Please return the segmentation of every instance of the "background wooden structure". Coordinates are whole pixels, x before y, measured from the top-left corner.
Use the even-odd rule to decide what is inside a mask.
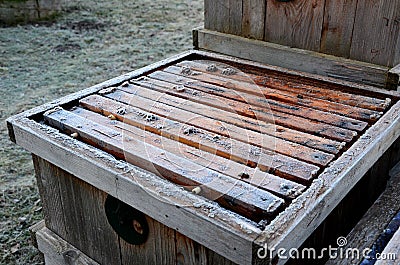
[[[201,34],[195,36],[195,47],[218,52],[266,63],[287,67],[297,70],[315,73],[375,85],[397,88],[398,78],[390,76],[389,70],[400,63],[400,0],[391,1],[323,0],[318,1],[296,0],[285,2],[274,0],[205,0],[205,18],[204,31],[200,30]],[[370,77],[357,78],[354,72],[364,73],[371,73],[371,68],[379,71],[374,76],[383,76],[384,82],[375,80]],[[226,47],[221,49],[218,43],[222,41]],[[318,69],[322,66],[330,69]],[[314,56],[316,62],[311,62]],[[364,62],[359,65],[356,61]],[[308,57],[306,61],[301,60]],[[305,51],[307,56],[303,56]]]
[[[324,53],[385,66],[392,67],[400,63],[400,0],[391,1],[323,0],[308,1],[304,0],[295,0],[284,2],[273,0],[205,0],[205,29],[231,34],[248,38],[270,42],[296,48]]]

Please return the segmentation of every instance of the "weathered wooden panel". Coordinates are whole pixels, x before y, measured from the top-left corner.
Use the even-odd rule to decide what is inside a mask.
[[[265,39],[266,41],[288,46],[293,47],[316,51],[319,51],[320,47],[321,34],[324,15],[324,7],[325,1],[315,0],[297,0],[286,2],[274,1],[268,1],[266,11],[265,34]]]
[[[126,242],[122,239],[120,239],[120,246],[121,264],[176,264],[177,256],[177,249],[175,241],[175,231],[148,217],[146,218],[149,228],[149,235],[146,242],[140,245],[133,245]]]
[[[400,1],[398,0],[389,1],[383,0],[366,0],[364,1],[358,1],[356,15],[354,25],[354,31],[351,46],[350,58],[363,61],[367,61],[373,63],[390,67],[400,63],[399,58],[397,57],[399,48],[398,44],[400,33]]]
[[[105,253],[119,253],[119,248],[118,237],[113,231],[106,218],[104,210],[104,203],[107,195],[90,185],[78,179],[56,166],[39,157],[33,155],[36,173],[43,186],[41,189],[45,211],[46,225],[51,225],[51,230],[72,244],[87,255],[95,258],[96,261],[102,264],[120,264],[120,259],[119,255],[105,255]],[[87,198],[98,198],[95,200],[91,200]]]
[[[78,249],[77,250],[74,246],[67,242],[52,231],[45,227],[36,232],[36,238],[39,250],[44,254],[45,260],[45,264],[48,265],[101,265],[95,261],[84,254]]]
[[[38,187],[43,205],[43,209],[46,226],[50,229],[54,231],[58,231],[58,235],[65,236],[67,233],[63,208],[58,176],[63,173],[60,168],[54,167],[49,167],[48,162],[35,155],[32,155],[33,163]]]
[[[253,40],[237,36],[225,34],[215,31],[201,29],[196,31],[195,35],[199,39],[193,40],[196,48],[220,53],[265,64],[278,66],[290,69],[344,80],[353,82],[391,89],[397,89],[399,80],[398,75],[394,80],[388,79],[388,67],[381,66],[322,54],[309,51],[296,49],[283,46],[268,42]]]
[[[326,0],[325,3],[324,20],[320,48],[320,52],[342,57],[349,58],[350,54],[352,36],[353,32],[355,13],[358,0]]]
[[[398,191],[400,188],[400,171],[399,173],[391,177],[385,190],[363,217],[346,237],[347,241],[346,248],[356,248],[360,250],[370,248],[394,216],[400,209],[400,195]],[[343,265],[360,263],[363,257],[350,259],[338,257],[329,261],[326,265]],[[365,196],[365,192],[362,194]]]
[[[244,0],[243,3],[242,27],[242,32],[241,36],[254,39],[260,40],[264,40],[265,28],[265,13],[266,9],[267,1],[263,0]]]

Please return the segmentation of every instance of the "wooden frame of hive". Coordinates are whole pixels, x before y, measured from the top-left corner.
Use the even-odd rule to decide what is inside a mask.
[[[11,139],[34,154],[35,167],[39,180],[50,180],[49,176],[59,174],[77,178],[143,212],[156,222],[180,232],[188,242],[196,242],[210,250],[238,264],[251,264],[262,263],[268,260],[257,260],[257,250],[267,244],[270,249],[300,247],[307,237],[311,235],[346,195],[372,167],[385,152],[393,152],[390,159],[385,158],[389,164],[398,159],[397,140],[400,134],[400,110],[399,93],[356,84],[320,76],[293,71],[217,54],[198,51],[190,51],[111,80],[17,115],[7,120]],[[309,78],[334,85],[343,86],[368,95],[383,95],[392,99],[394,103],[378,121],[374,124],[347,150],[335,160],[314,180],[306,191],[290,203],[288,207],[276,217],[264,229],[260,229],[251,222],[215,204],[202,197],[183,190],[168,181],[101,152],[96,148],[82,142],[37,121],[44,113],[58,106],[73,106],[79,100],[89,95],[97,93],[101,90],[141,76],[177,62],[192,58],[206,58],[254,66],[259,68],[304,78]],[[42,185],[41,190],[44,202],[46,226],[89,256],[99,257],[100,250],[77,245],[69,239],[67,231],[55,231],[59,209],[52,208],[57,202],[56,196],[46,197],[52,193]],[[208,215],[210,208],[214,209],[212,218]],[[379,180],[375,179],[376,183],[385,183],[385,179]],[[188,205],[199,205],[199,207],[184,207]],[[70,234],[79,232],[70,230]]]

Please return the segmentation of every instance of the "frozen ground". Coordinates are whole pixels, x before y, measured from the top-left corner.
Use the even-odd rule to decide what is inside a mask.
[[[35,182],[30,154],[26,152],[9,141],[4,119],[12,115],[57,98],[149,64],[191,48],[191,29],[202,25],[203,13],[203,1],[175,0],[154,0],[123,1],[111,0],[92,1],[74,0],[64,2],[62,13],[54,21],[8,27],[0,27],[0,196],[0,264],[43,264],[41,257],[30,243],[27,228],[42,218],[41,205]]]

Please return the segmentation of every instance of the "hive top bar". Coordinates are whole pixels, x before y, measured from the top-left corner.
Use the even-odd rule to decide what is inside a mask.
[[[191,51],[111,80],[64,98],[10,118],[8,124],[11,138],[18,144],[94,186],[125,202],[164,224],[205,245],[228,258],[242,264],[254,262],[253,248],[267,243],[273,246],[298,246],[359,180],[379,156],[390,146],[400,133],[398,93],[297,72],[206,52]],[[188,222],[204,227],[204,233],[198,233],[189,227]],[[234,248],[222,243],[226,240],[234,240],[241,245]],[[310,221],[309,212],[315,213],[315,217]]]

